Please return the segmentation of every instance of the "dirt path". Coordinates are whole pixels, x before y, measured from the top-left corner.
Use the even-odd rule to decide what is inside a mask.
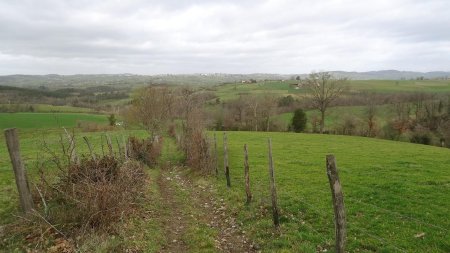
[[[165,212],[161,214],[161,220],[163,228],[164,234],[167,244],[163,246],[161,252],[187,252],[188,250],[186,242],[183,241],[183,236],[186,231],[187,224],[186,219],[187,221],[186,213],[181,211],[184,205],[177,197],[177,192],[171,184],[171,178],[166,175],[166,172],[161,172],[157,180],[157,182],[160,192],[163,209],[160,210]]]
[[[186,233],[204,228],[214,231],[215,237],[213,238],[212,247],[206,252],[256,252],[257,247],[250,242],[247,238],[244,231],[242,231],[233,214],[228,213],[225,205],[222,199],[217,199],[214,195],[214,188],[210,185],[206,183],[202,184],[196,184],[190,176],[186,175],[186,168],[174,166],[166,169],[162,169],[159,177],[157,181],[160,190],[163,206],[166,211],[162,216],[162,224],[167,244],[162,248],[161,252],[192,252],[189,246],[192,242],[186,241]]]
[[[248,240],[245,234],[237,223],[234,214],[227,212],[227,208],[222,199],[218,199],[216,191],[208,179],[190,174],[189,169],[182,166],[179,162],[181,156],[172,139],[166,138],[162,154],[161,165],[156,181],[160,196],[158,200],[161,205],[156,216],[162,229],[164,240],[161,244],[160,252],[234,252],[257,252],[258,248]]]

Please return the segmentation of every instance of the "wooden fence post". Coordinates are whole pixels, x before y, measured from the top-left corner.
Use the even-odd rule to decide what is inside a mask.
[[[63,127],[64,130],[67,136],[69,143],[70,158],[70,162],[73,163],[78,164],[79,162],[79,160],[76,152],[75,137],[75,136],[70,134],[66,129],[66,128]]]
[[[333,205],[335,217],[335,241],[336,239],[335,251],[338,253],[343,253],[345,248],[346,238],[346,222],[344,204],[343,193],[341,184],[339,178],[336,162],[334,155],[326,155],[326,161],[327,175],[329,180],[332,196]]]
[[[271,192],[272,204],[273,220],[275,227],[279,228],[279,213],[277,199],[277,195],[275,182],[274,173],[274,169],[272,151],[271,139],[269,137],[268,141],[269,153],[269,167],[270,187]]]
[[[249,168],[248,157],[248,153],[247,144],[244,144],[244,162],[245,180],[245,186],[247,199],[246,204],[250,204],[250,203],[252,199],[252,195],[250,187],[250,183]]]
[[[107,144],[109,149],[109,152],[110,156],[114,156],[112,143],[111,140],[110,136],[108,134],[104,134],[106,135]]]
[[[87,145],[90,152],[91,156],[94,161],[96,161],[96,157],[95,153],[94,153],[91,145],[87,137],[88,136],[84,136],[83,138],[85,141]]]
[[[102,156],[104,157],[105,156],[104,147],[104,138],[103,137],[105,136],[101,135],[100,136],[101,140],[101,144]]]
[[[128,149],[127,144],[123,135],[122,136],[122,141],[124,150],[124,154],[125,160],[127,160],[129,156],[128,155]]]
[[[230,177],[229,172],[228,158],[227,143],[227,136],[225,132],[224,133],[223,139],[224,153],[224,164],[225,174],[227,182],[227,187],[231,187]]]
[[[133,145],[132,145],[130,137],[128,137],[128,143],[127,141],[128,147],[128,157],[131,159],[132,158],[134,154],[133,153]]]
[[[122,154],[122,149],[121,145],[117,136],[115,137],[118,148],[118,153],[117,158],[121,159],[120,158]]]
[[[215,164],[215,169],[216,177],[218,177],[218,156],[217,141],[216,134],[214,131],[214,148]]]
[[[20,146],[17,131],[17,129],[14,128],[10,129],[6,129],[4,130],[6,142],[15,175],[15,179],[18,190],[21,208],[24,213],[30,212],[33,208],[33,202],[24,165],[21,158],[20,151]]]

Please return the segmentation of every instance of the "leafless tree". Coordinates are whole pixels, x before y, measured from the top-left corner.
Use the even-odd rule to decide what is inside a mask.
[[[174,91],[166,87],[161,87],[152,86],[141,89],[137,92],[128,111],[127,110],[126,116],[129,120],[140,123],[153,135],[160,133],[169,119],[173,116],[176,96],[174,95]]]
[[[268,94],[261,98],[261,114],[264,121],[264,125],[265,131],[270,131],[270,127],[272,119],[272,117],[276,114],[277,104],[277,99],[274,95],[270,95]]]
[[[365,97],[366,101],[366,105],[365,114],[367,122],[368,129],[367,132],[367,136],[372,137],[375,135],[375,131],[376,125],[375,117],[377,112],[376,95],[373,93],[364,93],[363,96]]]
[[[326,111],[330,106],[332,102],[338,98],[342,94],[344,90],[344,86],[347,82],[347,78],[337,78],[333,77],[330,73],[326,72],[320,72],[318,73],[311,73],[307,78],[302,81],[303,85],[308,91],[310,99],[314,108],[319,110],[321,115],[320,130],[322,134],[325,126],[325,115]]]

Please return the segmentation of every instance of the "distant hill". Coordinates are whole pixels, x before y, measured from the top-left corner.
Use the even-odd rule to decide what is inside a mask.
[[[387,70],[382,70],[378,71],[358,72],[333,71],[330,71],[337,76],[347,77],[354,80],[391,80],[412,79],[422,78],[427,79],[450,79],[450,72],[439,71],[429,72],[417,72],[409,71]]]
[[[67,75],[58,75],[54,74],[48,75],[16,75],[0,76],[0,86],[31,87],[36,87],[43,86],[49,88],[72,87],[112,86],[126,87],[135,86],[140,86],[152,84],[197,85],[209,85],[238,82],[251,79],[259,80],[283,80],[292,79],[298,76],[305,77],[309,74],[272,74],[268,73],[238,74],[214,73],[200,74],[175,74],[153,75],[117,74]],[[357,72],[329,71],[338,77],[347,77],[354,80],[369,80],[373,79],[382,80],[389,80],[412,79],[422,78],[427,79],[450,79],[450,72],[437,71],[433,72],[420,72],[389,70],[381,70],[379,71]]]

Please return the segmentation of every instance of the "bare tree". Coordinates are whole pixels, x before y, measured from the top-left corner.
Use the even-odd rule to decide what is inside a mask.
[[[363,97],[365,97],[366,103],[365,114],[367,122],[368,129],[367,132],[367,136],[370,137],[376,136],[375,135],[376,122],[375,117],[377,112],[376,95],[373,93],[362,93]]]
[[[310,99],[314,108],[319,110],[321,115],[320,130],[322,134],[325,126],[325,115],[326,111],[334,100],[335,100],[342,94],[344,90],[344,86],[347,82],[347,78],[337,78],[333,77],[330,73],[326,72],[322,72],[318,73],[311,73],[307,78],[303,80],[303,86],[307,89],[310,96]]]
[[[160,132],[173,114],[175,101],[176,97],[169,88],[163,87],[150,86],[138,91],[132,102],[131,106],[125,116],[130,120],[142,124],[152,135],[152,136]]]
[[[277,104],[277,99],[278,98],[273,95],[268,94],[261,98],[262,100],[260,104],[261,104],[261,115],[264,122],[264,125],[265,131],[270,131],[270,126],[272,121],[272,117],[276,114]]]

